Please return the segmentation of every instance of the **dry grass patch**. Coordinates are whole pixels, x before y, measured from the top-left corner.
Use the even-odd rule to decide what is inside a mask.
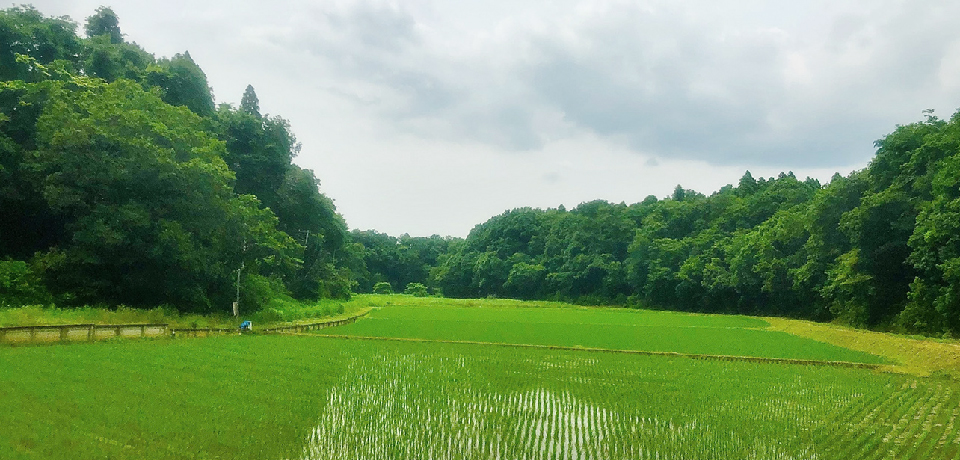
[[[768,329],[780,331],[854,350],[866,352],[885,357],[895,364],[881,366],[881,370],[922,376],[948,376],[955,379],[960,379],[960,345],[955,341],[909,337],[886,333],[867,331],[831,324],[824,324],[807,321],[771,317],[764,319],[771,324]]]

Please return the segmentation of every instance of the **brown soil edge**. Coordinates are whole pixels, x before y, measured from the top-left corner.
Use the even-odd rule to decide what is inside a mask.
[[[914,375],[921,377],[937,376],[960,380],[960,342],[910,337],[887,333],[870,331],[833,324],[818,323],[809,321],[770,317],[763,317],[770,325],[767,330],[774,330],[854,350],[865,352],[884,357],[893,363],[878,366],[880,371]]]
[[[769,358],[745,356],[701,354],[695,354],[675,352],[648,351],[638,350],[624,350],[588,347],[524,344],[493,342],[467,341],[409,338],[320,334],[298,333],[289,334],[304,337],[318,337],[338,339],[359,340],[392,341],[423,343],[436,343],[466,345],[479,345],[505,347],[571,351],[578,351],[671,357],[705,360],[736,361],[763,363],[823,366],[876,370],[883,366],[876,364],[840,361],[829,361],[782,358]]]

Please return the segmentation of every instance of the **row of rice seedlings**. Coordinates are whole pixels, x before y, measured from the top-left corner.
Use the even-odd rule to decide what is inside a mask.
[[[898,386],[890,385],[877,389],[872,397],[866,398],[852,408],[852,412],[863,416],[837,419],[827,423],[833,434],[822,438],[818,441],[830,458],[898,459],[957,458],[957,445],[946,441],[955,434],[952,421],[955,417],[954,411],[946,408],[956,408],[960,403],[955,392],[944,388],[942,384],[913,380]]]
[[[937,401],[935,405],[925,419],[918,433],[914,435],[916,439],[909,448],[904,451],[904,458],[931,458],[939,445],[939,440],[942,435],[937,428],[945,426],[950,416],[949,411],[944,411],[943,409],[948,401],[953,400],[952,391],[946,389],[947,396]],[[936,454],[946,454],[945,450],[941,448]]]
[[[860,425],[860,436],[853,442],[849,443],[847,452],[848,458],[858,458],[863,459],[870,458],[884,448],[889,439],[887,438],[894,423],[893,420],[914,403],[920,397],[916,391],[903,391],[909,388],[909,383],[904,383],[902,387],[894,393],[895,397],[889,400],[887,404],[878,408],[874,414],[874,418],[865,419]]]
[[[898,458],[909,459],[913,457],[917,450],[926,445],[926,439],[930,434],[929,426],[926,421],[936,418],[938,407],[942,403],[942,399],[948,395],[943,394],[941,386],[934,389],[933,385],[924,385],[926,396],[914,409],[905,413],[898,424],[901,432],[892,440],[896,447],[890,450],[890,458]]]
[[[794,366],[707,362],[660,358],[452,346],[396,344],[365,348],[352,359],[339,384],[329,390],[329,398],[303,450],[303,459],[529,459],[534,460],[754,458],[758,459],[957,458],[958,393],[949,384],[855,371]]]
[[[852,450],[856,449],[861,450],[866,449],[865,445],[878,436],[878,428],[885,420],[885,414],[889,412],[894,405],[898,405],[902,402],[903,396],[899,391],[892,388],[892,383],[885,388],[888,396],[875,405],[866,405],[868,410],[863,417],[844,429],[836,430],[837,436],[829,442],[824,442],[824,447],[838,451],[834,454],[839,457],[853,455]]]
[[[711,396],[700,401],[702,408],[691,408],[707,415],[705,421],[713,425],[740,431],[741,427],[749,427],[755,438],[760,439],[776,440],[778,444],[802,451],[802,446],[809,443],[813,434],[822,423],[824,413],[832,410],[850,399],[850,390],[842,391],[838,388],[795,379],[791,381],[780,381],[758,382],[763,386],[762,391],[756,391],[757,383],[725,388],[703,388],[701,391]],[[707,385],[716,384],[708,380]],[[771,370],[782,368],[772,366]]]
[[[760,403],[761,409],[756,411],[755,419],[743,421],[756,424],[759,419],[764,427],[779,428],[783,430],[779,436],[774,432],[774,436],[787,441],[793,435],[800,441],[806,440],[824,448],[816,450],[826,453],[825,458],[859,458],[854,455],[840,455],[833,457],[828,452],[838,450],[838,445],[849,447],[858,445],[857,441],[851,442],[852,434],[863,433],[863,442],[876,444],[881,437],[871,421],[876,422],[874,409],[882,410],[883,405],[878,409],[875,404],[885,394],[898,401],[904,397],[889,389],[878,391],[874,388],[858,389],[853,381],[846,391],[832,391],[837,385],[830,385],[825,388],[817,384],[798,386],[783,385],[773,392],[776,397]],[[889,446],[881,446],[871,451],[886,458],[908,458],[911,453],[922,448],[927,452],[933,451],[933,446],[924,446],[924,439],[940,437],[939,431],[951,431],[943,428],[949,421],[945,419],[941,424],[927,423],[922,426],[910,425],[912,432],[899,435],[903,446],[891,451]],[[911,414],[911,420],[923,418],[926,406],[932,408],[942,404],[956,404],[955,400],[943,401],[950,396],[940,396],[940,392],[927,393],[927,398],[906,411]],[[827,433],[834,432],[836,436],[826,438],[826,442],[815,442],[816,436],[810,435],[814,430]],[[859,430],[846,431],[845,427],[853,420],[866,420]],[[840,423],[830,422],[833,414],[851,414],[846,418],[840,417]],[[924,389],[910,388],[919,397],[923,397]],[[914,458],[937,458],[946,452],[939,450],[936,457],[918,456]],[[733,405],[748,403],[734,398]],[[873,416],[864,416],[864,412],[873,412]],[[804,455],[801,447],[797,455]],[[782,410],[775,407],[784,405]]]
[[[928,381],[914,382],[901,388],[877,386],[866,386],[852,380],[842,385],[833,384],[825,386],[816,382],[798,382],[774,386],[771,392],[760,395],[757,399],[731,397],[727,394],[718,394],[716,404],[706,404],[711,408],[718,407],[722,418],[739,413],[751,413],[750,417],[741,421],[747,424],[761,424],[759,430],[768,438],[775,438],[788,441],[794,439],[801,456],[803,442],[811,443],[828,458],[953,458],[957,452],[952,448],[943,449],[941,440],[949,433],[955,434],[953,425],[956,415],[951,409],[938,416],[939,407],[955,407],[958,403],[952,392],[943,390],[942,386],[928,387]],[[889,376],[875,376],[882,382],[887,379],[899,380]],[[708,422],[718,425],[723,423],[708,418]],[[831,436],[822,436],[816,433],[836,433]],[[859,456],[851,453],[860,447]],[[889,429],[887,434],[883,430],[884,423]],[[854,421],[858,427],[848,429]],[[851,373],[852,379],[857,379],[857,373]],[[890,438],[884,443],[884,433]],[[883,401],[885,395],[891,401]]]
[[[907,448],[895,458],[913,458],[917,459],[938,458],[960,458],[960,439],[954,438],[954,442],[941,444],[939,440],[955,430],[952,425],[954,417],[954,410],[960,407],[960,397],[954,389],[943,383],[925,381],[924,385],[928,386],[932,396],[931,401],[925,409],[926,416],[922,413],[917,413],[917,418],[923,418],[922,423],[912,436],[912,441],[908,438],[906,444]]]
[[[907,428],[914,417],[923,410],[928,400],[925,390],[929,390],[928,386],[921,386],[918,390],[916,380],[909,386],[900,391],[909,395],[901,400],[901,404],[894,408],[882,426],[888,428],[887,432],[873,440],[871,444],[874,450],[864,453],[864,457],[881,458],[901,458],[892,455],[899,450],[898,443],[900,434]]]
[[[951,411],[949,409],[949,417],[942,434],[937,442],[937,446],[942,447],[949,443],[960,444],[960,430],[955,430],[955,424],[957,419],[960,414],[960,407],[953,406]]]
[[[821,433],[818,440],[819,444],[829,447],[840,445],[842,441],[846,441],[852,430],[847,428],[864,420],[880,406],[885,398],[896,397],[881,391],[868,391],[854,395],[854,399],[838,406],[834,411],[826,414],[826,425],[839,428]]]
[[[569,392],[545,388],[507,394],[483,392],[467,387],[458,387],[429,379],[411,379],[411,374],[420,377],[462,371],[463,361],[433,362],[439,369],[402,357],[395,361],[377,359],[372,363],[359,363],[343,385],[332,391],[327,408],[311,438],[305,458],[520,458],[543,459],[642,458],[701,458],[705,455],[723,452],[747,454],[745,458],[791,458],[774,444],[741,438],[735,430],[707,427],[694,417],[682,422],[639,416],[633,411],[613,410],[575,398]],[[752,412],[738,407],[734,413],[747,414]],[[602,401],[608,406],[616,407],[616,401]]]

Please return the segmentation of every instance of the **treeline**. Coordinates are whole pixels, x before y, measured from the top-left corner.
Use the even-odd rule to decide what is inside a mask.
[[[166,305],[193,312],[228,311],[239,290],[241,309],[258,308],[274,297],[291,295],[303,299],[350,296],[354,281],[346,262],[348,229],[330,199],[320,193],[316,175],[291,163],[300,147],[284,118],[261,114],[255,90],[248,86],[239,107],[215,103],[205,75],[187,52],[159,59],[126,38],[112,9],[101,7],[85,23],[86,39],[77,35],[77,25],[71,19],[46,17],[30,6],[0,10],[0,304],[47,303],[147,306]]]
[[[442,237],[435,235],[428,237],[412,237],[406,234],[396,237],[371,230],[363,231],[355,230],[350,233],[351,250],[356,256],[351,272],[355,277],[357,292],[373,292],[377,283],[388,283],[392,292],[403,292],[410,283],[426,284],[431,275],[431,271],[440,261],[442,256],[455,250],[457,244],[463,241],[462,238]],[[441,294],[440,290],[435,288],[433,294]]]
[[[391,282],[419,281],[450,297],[498,296],[525,299],[554,299],[596,304],[611,303],[689,311],[781,315],[825,321],[836,319],[854,325],[930,333],[960,332],[960,111],[948,121],[928,115],[924,121],[900,127],[877,143],[877,154],[868,167],[845,176],[835,175],[826,187],[813,179],[799,180],[790,172],[775,178],[755,179],[748,171],[735,186],[728,186],[708,196],[678,186],[670,198],[661,199],[651,196],[634,205],[588,202],[571,210],[516,208],[475,227],[464,241],[446,241],[447,251],[416,263],[403,263],[402,243],[387,246],[400,250],[390,263],[376,263]],[[390,264],[417,269],[402,274]]]

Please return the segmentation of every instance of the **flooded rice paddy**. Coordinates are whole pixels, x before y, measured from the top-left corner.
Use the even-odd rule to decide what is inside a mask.
[[[393,344],[370,344],[384,352],[353,360],[332,389],[300,456],[302,460],[365,459],[507,459],[556,460],[737,458],[741,459],[958,458],[960,443],[955,425],[960,403],[954,389],[939,383],[853,370],[749,363],[722,363],[652,357],[593,356],[587,352],[555,353],[433,345],[420,352],[397,352]]]

